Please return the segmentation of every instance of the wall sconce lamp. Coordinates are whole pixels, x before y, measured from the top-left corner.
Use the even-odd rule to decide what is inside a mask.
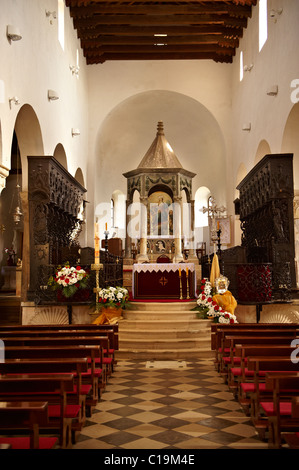
[[[58,93],[56,91],[52,90],[49,89],[48,92],[48,97],[49,101],[51,101],[59,99]]]
[[[248,72],[249,71],[250,72],[252,70],[253,66],[253,64],[249,64],[251,65],[245,65],[243,69],[245,71],[243,72]]]
[[[276,96],[278,93],[278,86],[276,85],[271,86],[269,89],[268,87],[267,94],[267,95],[272,96]]]
[[[9,41],[17,41],[22,39],[22,37],[18,28],[12,25],[8,25],[7,28],[7,37]]]
[[[274,21],[276,23],[278,18],[282,13],[283,12],[283,8],[278,8],[280,9],[271,9],[270,12],[270,16]]]
[[[49,18],[50,18],[50,24],[53,24],[53,19],[56,19],[57,18],[57,14],[56,11],[51,12],[51,11],[46,10],[46,17]],[[52,16],[52,20],[51,18]]]
[[[76,136],[80,135],[80,130],[77,128],[72,128],[71,131],[73,137]]]
[[[248,123],[244,123],[242,127],[242,130],[245,131],[250,131],[251,129],[251,124],[250,122]]]
[[[19,100],[17,96],[13,96],[15,97],[9,98],[9,105],[11,110],[12,104],[13,102],[15,105],[19,105],[20,104]]]
[[[80,67],[78,65],[74,66],[71,66],[70,64],[70,69],[73,75],[76,75],[78,79]]]

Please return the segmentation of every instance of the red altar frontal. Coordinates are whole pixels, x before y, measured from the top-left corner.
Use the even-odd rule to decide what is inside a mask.
[[[157,263],[147,263],[143,264],[133,264],[133,299],[179,299],[194,298],[196,291],[196,282],[195,265],[192,263],[169,263],[165,264]]]

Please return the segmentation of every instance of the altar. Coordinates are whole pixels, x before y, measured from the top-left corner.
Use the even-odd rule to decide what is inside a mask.
[[[138,300],[147,299],[194,299],[196,291],[196,273],[194,263],[145,263],[143,264],[133,264],[133,270],[132,291],[134,299]]]

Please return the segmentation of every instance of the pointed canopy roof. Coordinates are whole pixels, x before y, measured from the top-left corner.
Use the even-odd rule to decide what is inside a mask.
[[[182,166],[166,138],[164,134],[164,129],[163,122],[159,120],[157,127],[157,133],[155,138],[151,145],[138,166],[135,170],[132,170],[122,174],[127,178],[131,178],[138,175],[155,174],[180,174],[192,179],[196,174],[186,170]]]
[[[157,133],[155,138],[139,165],[137,169],[146,169],[153,168],[157,169],[164,168],[171,169],[178,168],[182,168],[182,166],[170,145],[165,136],[163,122],[159,120],[157,127]]]

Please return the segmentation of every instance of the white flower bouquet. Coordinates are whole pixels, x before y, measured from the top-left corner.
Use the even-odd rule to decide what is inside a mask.
[[[99,303],[105,308],[109,307],[124,308],[129,299],[129,294],[127,289],[123,287],[115,287],[109,286],[111,287],[101,289],[99,292]]]

